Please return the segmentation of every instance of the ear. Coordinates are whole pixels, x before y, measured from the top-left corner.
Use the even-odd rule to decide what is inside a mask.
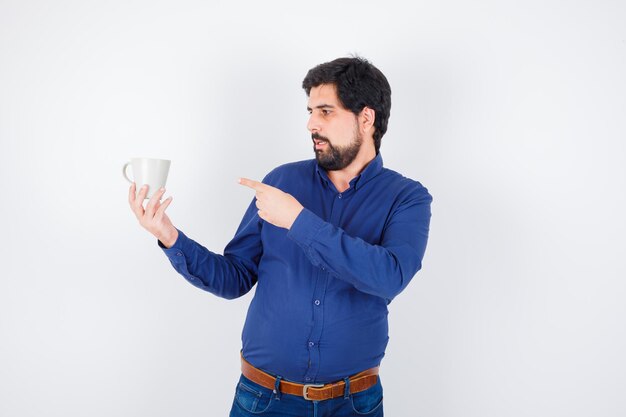
[[[363,132],[367,134],[371,132],[372,136],[375,129],[374,125],[375,117],[375,110],[368,107],[364,107],[361,111],[358,118],[359,120],[359,124]]]

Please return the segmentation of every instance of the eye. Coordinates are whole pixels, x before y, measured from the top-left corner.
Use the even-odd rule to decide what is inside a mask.
[[[324,116],[325,114],[325,116],[331,113],[331,111],[330,110],[322,109],[321,111]]]

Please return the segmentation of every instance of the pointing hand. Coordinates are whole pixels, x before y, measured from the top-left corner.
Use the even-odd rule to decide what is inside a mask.
[[[239,183],[256,191],[256,205],[258,209],[258,214],[260,218],[278,227],[290,229],[292,225],[304,207],[291,195],[269,185],[256,181],[244,178],[240,178]]]

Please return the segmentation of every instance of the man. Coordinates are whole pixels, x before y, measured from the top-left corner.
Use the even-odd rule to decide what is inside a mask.
[[[310,115],[307,126],[313,142],[315,159],[287,164],[274,169],[260,182],[242,178],[239,182],[257,192],[234,237],[221,256],[211,252],[174,227],[165,212],[172,198],[159,203],[164,190],[155,193],[144,210],[142,203],[147,191],[143,187],[135,199],[135,183],[129,191],[129,202],[141,225],[154,235],[175,269],[195,286],[228,299],[243,296],[257,283],[257,288],[249,309],[242,336],[242,374],[237,389],[230,416],[343,416],[360,415],[383,416],[382,389],[378,371],[388,341],[387,306],[406,286],[421,267],[429,230],[431,196],[421,184],[383,167],[379,147],[389,119],[391,90],[385,76],[364,58],[339,58],[311,69],[303,81]]]

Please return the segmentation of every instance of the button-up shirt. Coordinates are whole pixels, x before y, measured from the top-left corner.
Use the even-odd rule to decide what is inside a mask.
[[[294,196],[304,207],[289,230],[272,225],[258,217],[254,199],[248,208],[234,236],[221,255],[210,251],[180,231],[177,241],[169,250],[158,242],[177,272],[195,286],[229,300],[244,295],[256,284],[256,291],[250,305],[242,334],[243,356],[256,367],[287,380],[303,383],[323,383],[334,382],[380,364],[388,341],[388,305],[408,284],[421,266],[429,231],[431,195],[421,184],[384,167],[379,153],[356,178],[351,180],[347,190],[340,193],[314,159],[280,166],[269,173],[262,181]]]

